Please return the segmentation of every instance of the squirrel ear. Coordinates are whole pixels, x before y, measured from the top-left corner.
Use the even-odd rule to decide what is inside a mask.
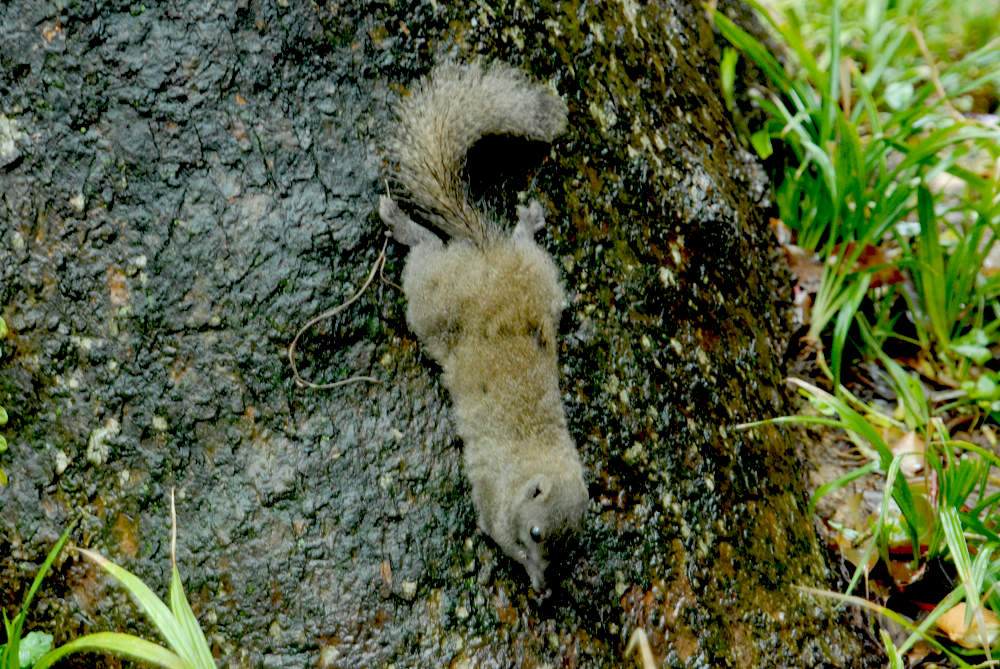
[[[523,487],[523,498],[527,501],[535,500],[536,501],[544,501],[548,496],[552,487],[551,479],[546,474],[538,474],[530,479]]]

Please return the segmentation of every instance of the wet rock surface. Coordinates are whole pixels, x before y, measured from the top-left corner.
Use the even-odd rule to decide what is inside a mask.
[[[767,188],[761,173],[733,136],[718,90],[711,29],[695,6],[516,3],[462,9],[401,4],[244,1],[151,3],[11,1],[0,7],[0,305],[11,331],[0,362],[0,402],[10,414],[3,465],[11,483],[0,491],[0,605],[14,611],[49,546],[74,517],[83,516],[72,541],[101,551],[165,593],[169,567],[169,489],[178,491],[179,564],[192,604],[223,666],[618,666],[629,634],[643,626],[666,666],[877,666],[850,617],[798,596],[792,584],[823,585],[828,577],[808,519],[800,473],[784,436],[773,430],[734,434],[729,425],[785,411],[780,363],[786,327],[782,292],[761,210]],[[444,54],[482,53],[519,63],[552,82],[571,106],[571,132],[529,170],[531,193],[547,203],[549,225],[541,240],[562,266],[570,300],[561,328],[560,357],[570,426],[585,462],[592,500],[586,529],[554,596],[537,601],[520,569],[477,530],[439,372],[407,330],[401,293],[381,281],[341,317],[311,330],[299,347],[302,374],[318,382],[363,372],[383,382],[318,392],[296,389],[285,354],[296,331],[308,318],[354,293],[383,245],[374,205],[384,189],[378,145],[397,95]],[[121,593],[69,552],[43,586],[27,620],[64,640],[91,630],[150,631]],[[405,250],[390,245],[386,277],[398,277]]]

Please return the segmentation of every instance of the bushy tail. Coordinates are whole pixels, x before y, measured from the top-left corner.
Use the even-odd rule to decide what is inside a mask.
[[[466,66],[450,62],[438,66],[414,88],[411,95],[400,103],[398,110],[399,124],[390,141],[390,149],[397,163],[396,179],[408,193],[408,199],[421,209],[426,218],[449,236],[467,237],[482,243],[493,234],[494,225],[485,214],[472,206],[461,174],[467,151],[486,134],[507,134],[550,142],[565,129],[568,108],[557,94],[544,85],[531,81],[523,72],[503,63],[484,64],[476,60]]]

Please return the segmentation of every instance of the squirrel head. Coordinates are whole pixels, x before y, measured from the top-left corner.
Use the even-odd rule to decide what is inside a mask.
[[[565,476],[554,477],[545,473],[536,474],[520,487],[513,506],[514,531],[516,538],[516,549],[512,556],[524,566],[531,580],[533,589],[540,593],[546,588],[545,573],[551,557],[562,551],[564,543],[578,531],[586,508],[588,495],[581,477],[567,472]]]

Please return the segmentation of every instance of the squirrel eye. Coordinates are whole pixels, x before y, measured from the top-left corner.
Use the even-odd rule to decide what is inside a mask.
[[[536,526],[533,526],[530,531],[530,535],[533,541],[537,543],[541,542],[542,538],[542,533],[540,528]]]

